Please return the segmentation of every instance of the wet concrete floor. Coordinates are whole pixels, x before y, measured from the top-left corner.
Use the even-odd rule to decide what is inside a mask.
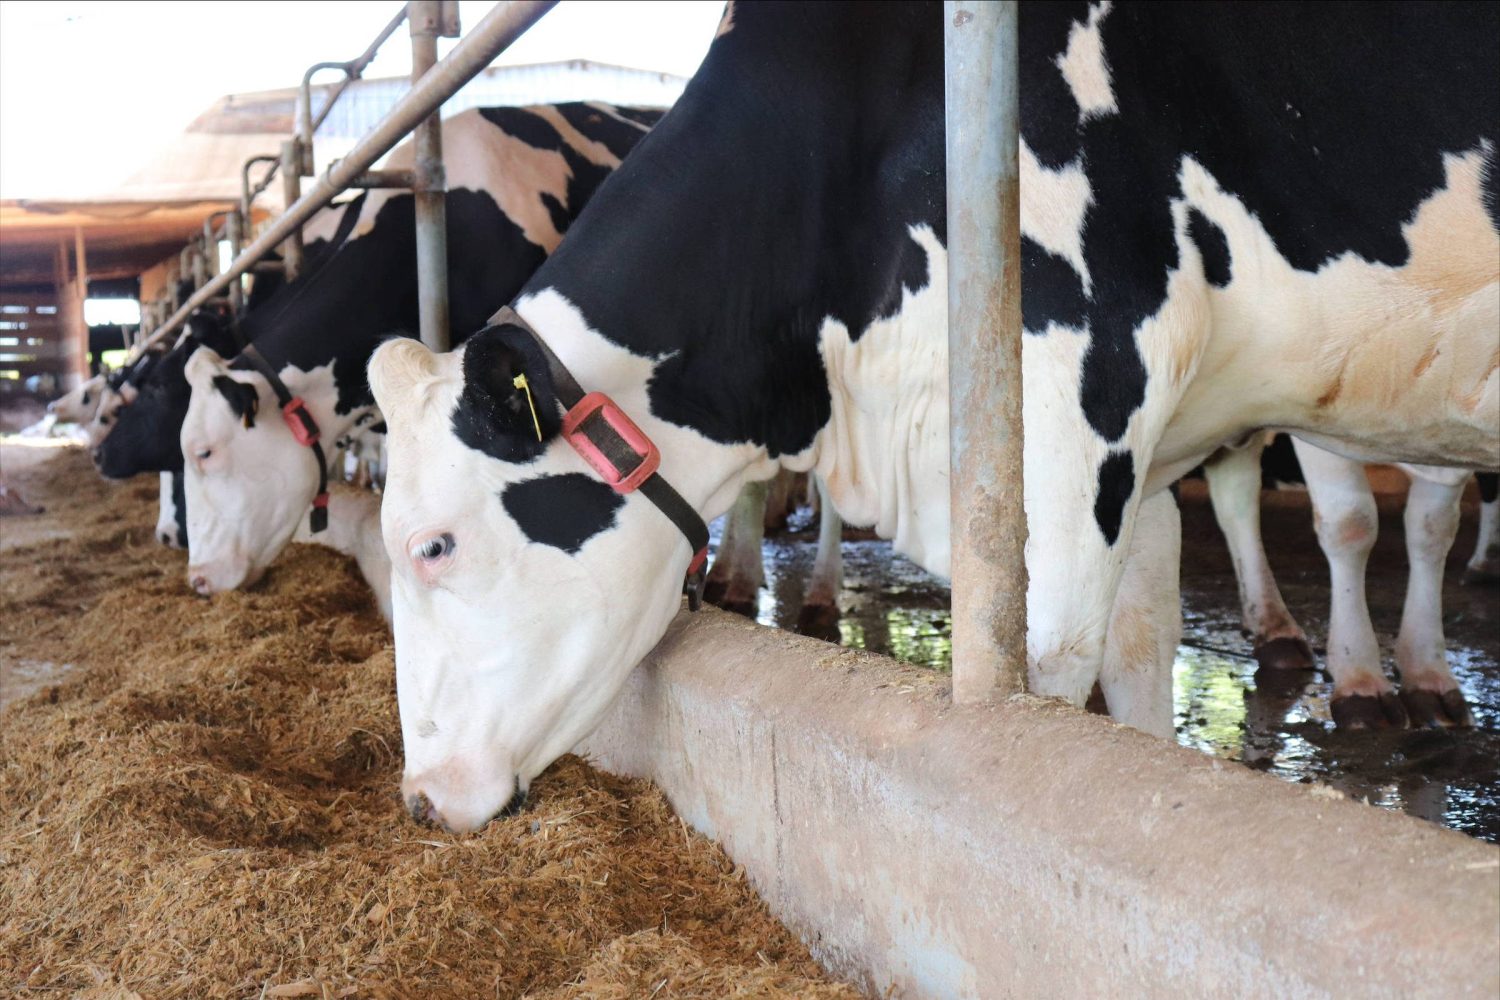
[[[1350,796],[1384,808],[1398,809],[1488,841],[1500,843],[1500,589],[1463,587],[1457,582],[1474,543],[1476,509],[1469,502],[1449,563],[1443,610],[1450,662],[1474,714],[1474,729],[1347,733],[1334,729],[1328,709],[1330,683],[1324,675],[1300,675],[1292,685],[1257,684],[1249,642],[1242,636],[1236,585],[1230,560],[1201,483],[1187,481],[1182,493],[1184,632],[1174,671],[1178,742],[1267,772],[1285,780],[1327,783]],[[836,641],[943,671],[952,666],[947,586],[891,552],[889,544],[875,540],[845,540],[845,581]],[[1316,542],[1305,492],[1283,491],[1264,494],[1263,527],[1271,562],[1290,610],[1299,620],[1321,660],[1329,601],[1327,565]],[[795,630],[803,591],[816,552],[816,520],[806,508],[793,517],[789,531],[766,538],[767,586],[760,592],[759,622]],[[1401,518],[1403,495],[1381,494],[1381,531],[1367,577],[1368,597],[1388,676],[1394,674],[1393,650],[1407,581]]]

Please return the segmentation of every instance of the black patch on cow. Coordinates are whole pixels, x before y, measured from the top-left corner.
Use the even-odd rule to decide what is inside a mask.
[[[665,109],[624,106],[615,106],[614,110],[619,116],[638,123],[652,129],[666,113]]]
[[[1491,503],[1500,498],[1500,476],[1492,473],[1479,473],[1475,476],[1481,500],[1485,503]]]
[[[1056,170],[1071,162],[1078,154],[1078,105],[1055,63],[1055,58],[1066,50],[1073,23],[1087,24],[1090,3],[1070,0],[1065,2],[1048,3],[1044,12],[1036,4],[1019,8],[1018,36],[1020,77],[1022,82],[1024,138],[1041,165]],[[1027,117],[1024,109],[1029,104],[1047,107],[1045,119]]]
[[[214,375],[213,386],[225,399],[233,413],[242,421],[244,427],[249,429],[255,426],[255,417],[258,411],[259,397],[256,387],[224,375]]]
[[[1214,287],[1224,288],[1231,281],[1231,260],[1227,239],[1221,228],[1211,221],[1198,208],[1191,208],[1188,214],[1188,236],[1199,250],[1205,278]]]
[[[1293,267],[1310,272],[1346,253],[1394,267],[1405,263],[1409,252],[1401,230],[1423,200],[1445,184],[1443,153],[1468,153],[1500,131],[1500,65],[1494,40],[1500,32],[1500,4],[1444,5],[1442,17],[1415,18],[1407,6],[1118,4],[1101,20],[1101,38],[1119,111],[1075,124],[1078,110],[1056,63],[1080,9],[1035,3],[1022,9],[1022,133],[1042,162],[1055,168],[1076,160],[1087,170],[1094,201],[1084,225],[1084,254],[1093,285],[1087,314],[1092,342],[1080,391],[1090,425],[1107,440],[1116,441],[1145,395],[1145,374],[1133,333],[1164,302],[1168,273],[1179,264],[1171,217],[1182,157],[1191,156],[1255,216]],[[1031,321],[1044,326],[1040,305]]]
[[[1030,238],[1022,236],[1021,244],[1023,329],[1031,333],[1045,333],[1049,323],[1073,327],[1081,327],[1085,324],[1087,303],[1080,275],[1068,261],[1052,253]]]
[[[176,538],[179,548],[186,549],[188,545],[184,473],[179,471],[171,473],[171,496],[174,509],[174,519],[176,530]]]
[[[832,405],[817,339],[825,318],[837,319],[857,341],[875,320],[896,313],[904,295],[930,282],[930,263],[909,230],[926,226],[945,242],[942,14],[940,5],[746,5],[736,9],[735,30],[717,40],[681,99],[600,190],[559,249],[527,285],[527,293],[553,288],[578,308],[593,329],[634,354],[659,360],[648,388],[652,414],[722,443],[752,442],[777,455],[804,450],[829,419]]]
[[[615,526],[615,514],[624,503],[624,498],[602,482],[584,473],[570,473],[559,475],[549,475],[510,484],[502,492],[500,498],[503,506],[531,542],[548,545],[575,556],[588,539]]]
[[[617,158],[623,160],[643,136],[646,129],[634,124],[623,121],[596,108],[580,102],[558,103],[557,110],[565,120],[587,138],[604,145]]]
[[[562,409],[554,391],[549,367],[534,338],[513,323],[489,327],[469,339],[463,353],[464,388],[450,418],[455,435],[467,446],[501,461],[527,463],[540,456],[560,430]],[[515,385],[515,379],[524,373],[530,386],[530,400],[526,391]],[[540,440],[536,431],[539,422],[541,430]]]
[[[1100,465],[1097,475],[1098,485],[1094,507],[1095,519],[1107,543],[1113,547],[1119,536],[1125,507],[1135,489],[1135,471],[1132,453],[1126,450],[1108,455]]]
[[[578,211],[610,173],[610,169],[594,163],[566,141],[553,125],[527,108],[481,108],[481,115],[511,135],[536,148],[560,153],[570,170],[567,185],[567,205],[560,205],[554,196],[545,192],[538,195],[559,233],[566,233]],[[613,151],[618,147],[626,152],[643,137],[642,131],[615,120],[612,128],[602,125],[591,125],[596,131],[609,134],[611,141],[605,145]],[[590,117],[608,120],[603,113],[582,103],[575,102],[552,106],[571,124],[576,120],[587,124]],[[585,136],[596,138],[585,130]]]

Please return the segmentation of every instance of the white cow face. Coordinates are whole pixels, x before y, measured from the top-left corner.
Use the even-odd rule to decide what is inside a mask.
[[[121,409],[133,403],[138,393],[132,384],[124,382],[117,389],[105,383],[99,387],[92,415],[85,427],[86,444],[92,453],[112,430]]]
[[[562,409],[550,393],[550,380],[535,353],[512,353],[490,329],[451,354],[435,355],[413,340],[390,340],[372,358],[369,381],[389,426],[387,484],[382,506],[382,532],[390,556],[399,707],[406,755],[402,792],[414,816],[460,831],[476,830],[508,805],[519,805],[532,778],[594,728],[632,668],[657,640],[678,608],[689,545],[670,521],[644,497],[615,495],[557,434]],[[528,405],[508,394],[514,376],[524,370],[532,382],[545,443],[537,442]],[[490,372],[485,386],[475,385],[476,371]]]
[[[181,431],[189,545],[188,579],[192,588],[204,595],[254,584],[289,542],[317,494],[318,468],[311,450],[298,443],[282,419],[275,396],[260,375],[232,369],[212,350],[200,347],[187,362],[186,373],[192,396]],[[302,391],[302,379],[284,374],[283,379],[294,394]]]
[[[61,397],[48,404],[47,411],[52,414],[61,422],[87,424],[92,420],[99,406],[101,392],[105,387],[105,379],[103,375],[95,375]]]

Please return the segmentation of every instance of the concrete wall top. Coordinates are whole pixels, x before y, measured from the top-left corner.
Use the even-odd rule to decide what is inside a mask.
[[[1500,993],[1500,849],[1421,821],[1349,801],[1328,787],[1291,785],[1045,700],[1020,695],[996,706],[954,707],[944,678],[875,656],[761,627],[713,609],[680,618],[631,680],[608,721],[583,747],[605,768],[656,779],[684,819],[719,841],[747,870],[779,916],[802,934],[825,965],[881,996],[910,997],[1084,996],[1495,996]]]

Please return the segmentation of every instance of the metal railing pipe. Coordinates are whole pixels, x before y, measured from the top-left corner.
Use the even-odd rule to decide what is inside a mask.
[[[951,545],[954,700],[961,703],[979,702],[1025,690],[1027,672],[1025,547],[1027,534],[1024,506],[1019,232],[1017,6],[1016,1],[948,0],[944,3],[949,325]]]
[[[253,219],[251,208],[254,198],[267,188],[280,168],[280,155],[265,154],[249,157],[242,166],[242,190],[240,210],[243,215],[247,233]],[[258,163],[269,163],[270,167],[257,184],[252,187],[249,178],[252,167]]]
[[[284,205],[290,207],[301,198],[301,162],[300,141],[294,137],[282,143],[280,170],[282,180]],[[287,281],[294,281],[301,273],[303,261],[303,243],[301,227],[299,223],[291,227],[280,247]]]
[[[243,233],[243,224],[241,212],[237,209],[228,211],[226,222],[226,238],[229,243],[231,261],[238,257],[242,249]],[[243,278],[236,278],[228,283],[228,288],[232,317],[236,322],[244,309]]]
[[[305,72],[299,90],[295,109],[296,121],[296,133],[303,145],[303,174],[314,175],[313,156],[313,134],[326,118],[341,95],[353,81],[361,78],[364,70],[375,57],[379,49],[391,36],[407,16],[407,9],[404,5],[360,56],[347,62],[323,62],[315,64]],[[345,74],[320,110],[315,119],[311,112],[311,81],[314,74],[325,69],[339,69]]]
[[[370,170],[350,181],[348,186],[352,188],[377,188],[410,189],[416,182],[414,170],[398,169],[389,169]]]
[[[460,39],[449,54],[418,81],[385,116],[345,157],[329,167],[311,187],[237,257],[230,267],[185,301],[148,340],[146,346],[176,329],[197,308],[251,268],[262,257],[326,205],[355,178],[361,175],[425,118],[439,108],[444,101],[487,66],[502,51],[555,5],[556,0],[514,0],[496,5],[467,36]]]
[[[418,298],[419,334],[422,343],[433,351],[447,351],[450,346],[448,315],[445,176],[443,160],[440,111],[435,110],[415,128],[413,181]],[[444,4],[438,0],[412,0],[406,9],[412,48],[412,78],[414,85],[437,63],[436,40],[444,31]]]

